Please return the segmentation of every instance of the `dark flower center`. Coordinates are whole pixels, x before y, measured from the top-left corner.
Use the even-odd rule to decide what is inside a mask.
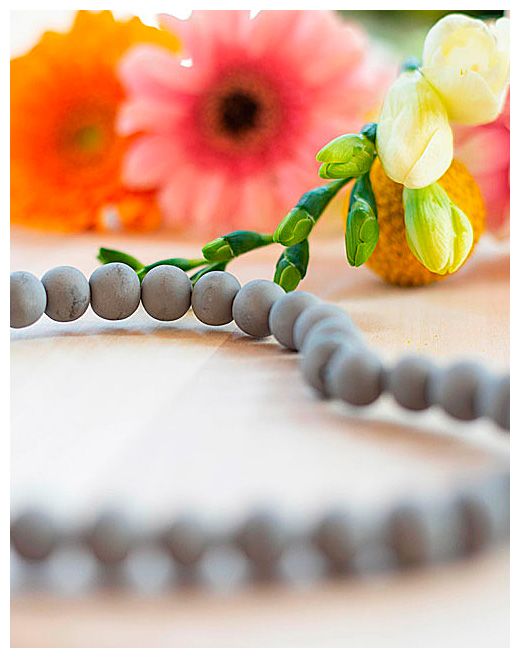
[[[252,95],[242,91],[233,91],[222,98],[220,105],[220,121],[222,130],[232,136],[240,137],[245,133],[256,128],[258,123],[261,106],[259,102]]]
[[[220,154],[227,153],[235,159],[240,152],[250,157],[255,157],[262,152],[269,149],[280,130],[282,116],[281,107],[281,100],[277,91],[269,81],[264,79],[255,71],[231,69],[218,77],[216,81],[194,106],[196,122],[200,127],[204,140],[205,147],[209,145]]]

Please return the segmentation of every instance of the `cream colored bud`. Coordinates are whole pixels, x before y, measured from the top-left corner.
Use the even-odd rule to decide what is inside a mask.
[[[438,180],[450,166],[453,156],[453,137],[446,111],[440,97],[419,71],[404,71],[391,87],[385,99],[377,130],[377,152],[386,173],[391,179],[410,188],[420,188],[425,187]]]
[[[500,114],[506,97],[509,83],[510,58],[509,51],[509,18],[501,18],[496,23],[488,25],[483,21],[459,14],[451,14],[438,21],[429,32],[424,43],[422,72],[440,95],[446,107],[450,120],[463,124],[474,125],[491,122]]]

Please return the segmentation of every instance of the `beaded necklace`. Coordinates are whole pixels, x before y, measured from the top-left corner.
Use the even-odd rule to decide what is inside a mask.
[[[51,269],[40,280],[29,272],[11,273],[11,328],[23,328],[35,323],[44,313],[57,322],[72,322],[83,315],[90,304],[97,316],[111,321],[130,317],[142,302],[147,313],[157,320],[169,322],[181,318],[191,307],[196,318],[210,326],[223,326],[233,321],[243,332],[256,339],[273,335],[283,348],[299,352],[302,375],[319,397],[337,399],[357,407],[373,404],[383,394],[391,395],[399,406],[419,412],[435,405],[457,420],[470,421],[486,416],[502,430],[509,431],[509,373],[497,377],[476,362],[462,361],[441,369],[422,356],[406,355],[388,368],[367,346],[360,331],[345,312],[305,291],[286,292],[274,281],[254,280],[242,286],[230,272],[212,270],[198,279],[194,286],[184,271],[172,265],[160,265],[150,270],[141,281],[133,269],[124,263],[110,263],[97,268],[88,280],[80,271],[68,265]],[[404,568],[460,558],[507,538],[509,529],[509,469],[501,463],[494,470],[468,482],[425,508],[411,499],[403,505],[380,509],[370,521],[354,516],[346,500],[333,510],[325,510],[319,519],[303,530],[290,531],[287,521],[271,514],[253,514],[242,524],[223,533],[200,525],[195,519],[174,518],[169,525],[144,532],[133,530],[121,518],[102,514],[92,526],[69,530],[41,510],[22,510],[14,516],[11,527],[11,544],[25,564],[45,562],[59,546],[82,545],[107,569],[117,571],[136,547],[160,546],[186,577],[195,574],[204,555],[216,545],[236,548],[249,563],[251,574],[263,578],[277,576],[284,553],[296,545],[312,546],[325,561],[327,574],[355,574],[358,561],[370,551],[381,550],[391,559],[383,561],[380,568]]]

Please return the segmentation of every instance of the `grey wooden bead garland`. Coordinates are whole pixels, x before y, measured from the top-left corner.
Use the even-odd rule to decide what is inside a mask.
[[[387,392],[406,410],[422,411],[436,404],[456,419],[470,421],[485,415],[502,428],[509,431],[509,375],[495,377],[479,364],[461,361],[446,368],[437,367],[421,356],[407,356],[388,367],[364,343],[362,334],[342,310],[300,290],[287,294],[273,281],[254,280],[242,287],[233,275],[225,272],[207,273],[192,287],[187,275],[175,266],[160,266],[148,272],[141,285],[135,271],[120,262],[99,267],[88,280],[75,268],[56,268],[46,273],[41,282],[29,272],[11,273],[11,328],[22,328],[35,323],[44,313],[62,323],[81,317],[90,302],[95,313],[109,321],[129,317],[142,301],[146,312],[164,322],[182,317],[192,305],[196,317],[211,326],[226,324],[233,319],[242,331],[259,339],[272,334],[283,347],[301,352],[302,376],[319,395],[336,397],[354,406],[367,406]],[[394,555],[397,566],[408,567],[432,561],[436,555],[455,558],[507,535],[508,503],[508,473],[505,467],[492,479],[495,505],[491,507],[478,497],[478,486],[464,490],[449,504],[449,512],[441,523],[432,512],[415,512],[412,502],[388,509],[382,518],[383,544]],[[258,573],[273,573],[286,547],[291,541],[281,519],[266,514],[251,516],[225,540],[240,550]],[[350,570],[361,530],[346,510],[327,513],[304,535],[334,571]],[[46,561],[63,537],[54,521],[42,513],[27,511],[16,515],[11,526],[11,543],[22,560],[33,562]],[[125,562],[135,543],[132,531],[122,518],[102,514],[92,526],[82,529],[78,538],[92,553],[99,563],[111,568]],[[190,518],[177,520],[153,536],[181,568],[195,569],[213,543],[205,528]],[[442,544],[448,535],[457,538],[451,548]],[[448,529],[448,517],[454,525]]]
[[[478,363],[460,362],[443,369],[435,367],[422,357],[409,355],[387,370],[366,346],[361,333],[347,314],[337,307],[320,302],[314,295],[300,291],[288,293],[272,281],[254,280],[242,287],[233,275],[225,272],[210,272],[199,280],[194,291],[186,274],[177,267],[166,265],[156,267],[145,276],[141,287],[136,273],[124,263],[112,263],[98,268],[90,277],[90,300],[93,310],[101,317],[112,320],[126,318],[134,312],[142,299],[144,308],[156,319],[168,321],[182,317],[194,300],[194,313],[211,325],[227,324],[233,318],[240,329],[253,337],[262,338],[273,334],[282,346],[302,352],[302,371],[307,382],[320,393],[339,398],[355,406],[371,404],[384,392],[389,392],[400,406],[417,412],[436,404],[456,419],[470,421],[486,415],[505,430],[509,429],[509,374],[499,379],[489,373]],[[41,282],[29,272],[11,273],[11,327],[21,328],[34,323],[48,307],[49,316],[61,321],[72,321],[84,313],[88,295],[83,275],[73,267],[62,267],[46,272]]]
[[[427,499],[412,497],[403,502],[381,503],[378,508],[367,508],[362,515],[347,503],[324,511],[305,525],[296,525],[273,511],[254,512],[231,527],[220,528],[216,522],[210,526],[200,523],[196,516],[175,518],[169,526],[136,532],[135,528],[143,525],[135,521],[131,526],[125,517],[111,512],[102,512],[94,523],[72,531],[42,511],[26,510],[15,514],[11,524],[11,546],[22,561],[34,565],[43,565],[63,544],[81,546],[91,554],[106,575],[120,571],[133,553],[143,546],[162,547],[177,569],[196,578],[203,560],[216,548],[239,551],[250,565],[252,578],[280,578],[280,565],[288,550],[297,547],[315,550],[324,562],[326,573],[353,576],[364,571],[363,560],[371,553],[379,554],[384,558],[369,566],[370,570],[409,569],[463,558],[507,539],[509,535],[509,474],[505,465],[493,472],[475,477],[452,495],[441,494]]]

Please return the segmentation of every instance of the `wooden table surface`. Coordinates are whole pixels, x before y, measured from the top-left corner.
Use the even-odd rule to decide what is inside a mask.
[[[252,342],[233,328],[203,328],[190,313],[177,323],[162,325],[139,310],[132,318],[114,323],[103,321],[90,312],[70,326],[54,323],[45,317],[29,329],[12,331],[11,388],[12,455],[12,503],[13,511],[36,499],[66,518],[86,518],[105,505],[119,506],[146,520],[165,518],[186,507],[231,522],[255,506],[277,507],[288,514],[312,513],[339,498],[361,507],[382,499],[438,491],[509,456],[505,436],[483,420],[466,427],[432,410],[418,416],[401,411],[387,398],[363,412],[316,400],[300,378],[296,355],[282,351],[273,339]],[[508,553],[503,547],[472,560],[410,574],[296,588],[255,586],[229,591],[169,591],[156,596],[102,591],[78,597],[29,589],[15,590],[12,600],[12,647],[330,646],[361,647],[502,647],[508,645]],[[397,289],[386,286],[366,270],[346,267],[340,239],[314,239],[310,272],[302,287],[344,307],[365,333],[368,343],[390,361],[405,351],[416,351],[442,361],[459,357],[480,357],[494,370],[509,367],[509,246],[483,240],[471,262],[457,276],[424,289]],[[70,263],[88,274],[96,267],[95,252],[100,244],[129,250],[147,263],[166,256],[196,256],[196,247],[167,237],[45,236],[16,230],[12,234],[12,269],[27,269],[40,276],[49,267]],[[278,250],[271,247],[242,258],[231,268],[241,281],[271,276]]]

